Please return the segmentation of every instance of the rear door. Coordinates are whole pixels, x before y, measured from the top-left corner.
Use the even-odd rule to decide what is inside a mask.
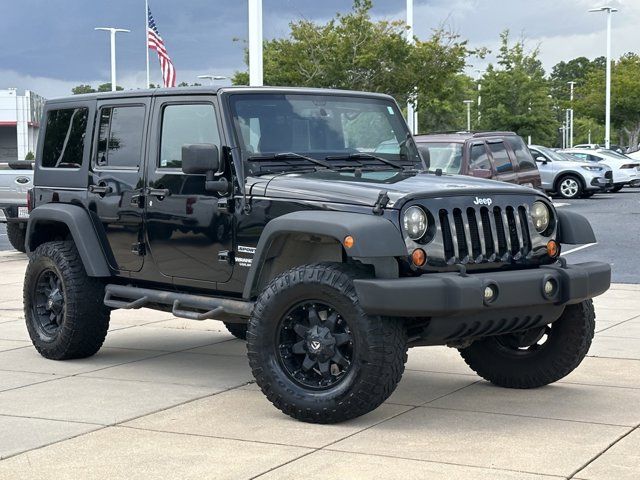
[[[150,102],[148,98],[128,98],[119,100],[107,99],[98,102],[92,159],[89,175],[88,198],[88,207],[97,217],[110,248],[112,255],[108,260],[113,268],[120,271],[138,271],[142,268],[144,256],[143,237],[143,212],[141,198],[143,191],[144,139],[147,126]]]
[[[491,159],[495,173],[495,179],[498,180],[511,183],[518,183],[518,179],[516,171],[513,165],[503,140],[489,139],[487,143],[491,156]]]
[[[512,158],[517,166],[517,183],[524,186],[528,186],[534,188],[541,188],[541,176],[529,149],[521,138],[517,136],[508,136],[504,138],[504,140],[510,148],[513,156]]]
[[[211,288],[211,282],[227,282],[233,271],[233,259],[228,256],[232,249],[233,227],[232,216],[225,207],[227,200],[224,194],[205,191],[205,175],[186,175],[181,168],[181,153],[183,144],[216,144],[221,152],[222,145],[216,101],[214,96],[158,96],[154,101],[150,153],[147,169],[146,225],[148,242],[154,262],[162,274],[173,277],[176,283]]]

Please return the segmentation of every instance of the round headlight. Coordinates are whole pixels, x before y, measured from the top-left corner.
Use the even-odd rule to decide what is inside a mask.
[[[403,221],[404,230],[412,240],[418,240],[424,236],[427,230],[428,224],[427,215],[423,209],[417,206],[411,206],[405,211]]]
[[[540,233],[544,232],[548,227],[550,223],[551,218],[551,214],[549,208],[545,203],[538,201],[533,203],[531,210],[531,216],[536,230]]]

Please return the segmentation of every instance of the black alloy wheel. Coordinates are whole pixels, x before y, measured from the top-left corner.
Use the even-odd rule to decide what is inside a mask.
[[[37,326],[43,337],[53,339],[62,327],[65,315],[65,301],[64,288],[61,279],[55,271],[51,269],[47,269],[41,272],[34,286],[33,298],[35,298],[35,303],[33,315]]]
[[[341,381],[349,372],[354,356],[354,345],[352,333],[346,321],[335,308],[328,304],[318,301],[306,301],[295,306],[285,315],[278,328],[277,355],[287,375],[294,381],[304,387],[317,390],[322,390],[331,388]]]

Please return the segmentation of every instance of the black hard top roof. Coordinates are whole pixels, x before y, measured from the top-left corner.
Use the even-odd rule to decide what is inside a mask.
[[[207,94],[214,95],[220,93],[270,93],[283,94],[308,93],[320,95],[343,95],[369,97],[374,97],[394,100],[391,96],[384,94],[345,90],[298,87],[280,87],[264,86],[260,87],[238,86],[226,86],[222,87],[214,86],[190,86],[186,87],[125,90],[113,92],[106,92],[82,94],[56,98],[47,101],[47,103],[59,103],[83,101],[99,99],[112,99],[175,95],[198,95]]]

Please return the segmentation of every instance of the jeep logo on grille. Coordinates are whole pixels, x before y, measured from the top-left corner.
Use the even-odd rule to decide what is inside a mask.
[[[491,198],[483,198],[475,197],[475,199],[473,203],[476,205],[483,205],[490,206],[493,202]]]

